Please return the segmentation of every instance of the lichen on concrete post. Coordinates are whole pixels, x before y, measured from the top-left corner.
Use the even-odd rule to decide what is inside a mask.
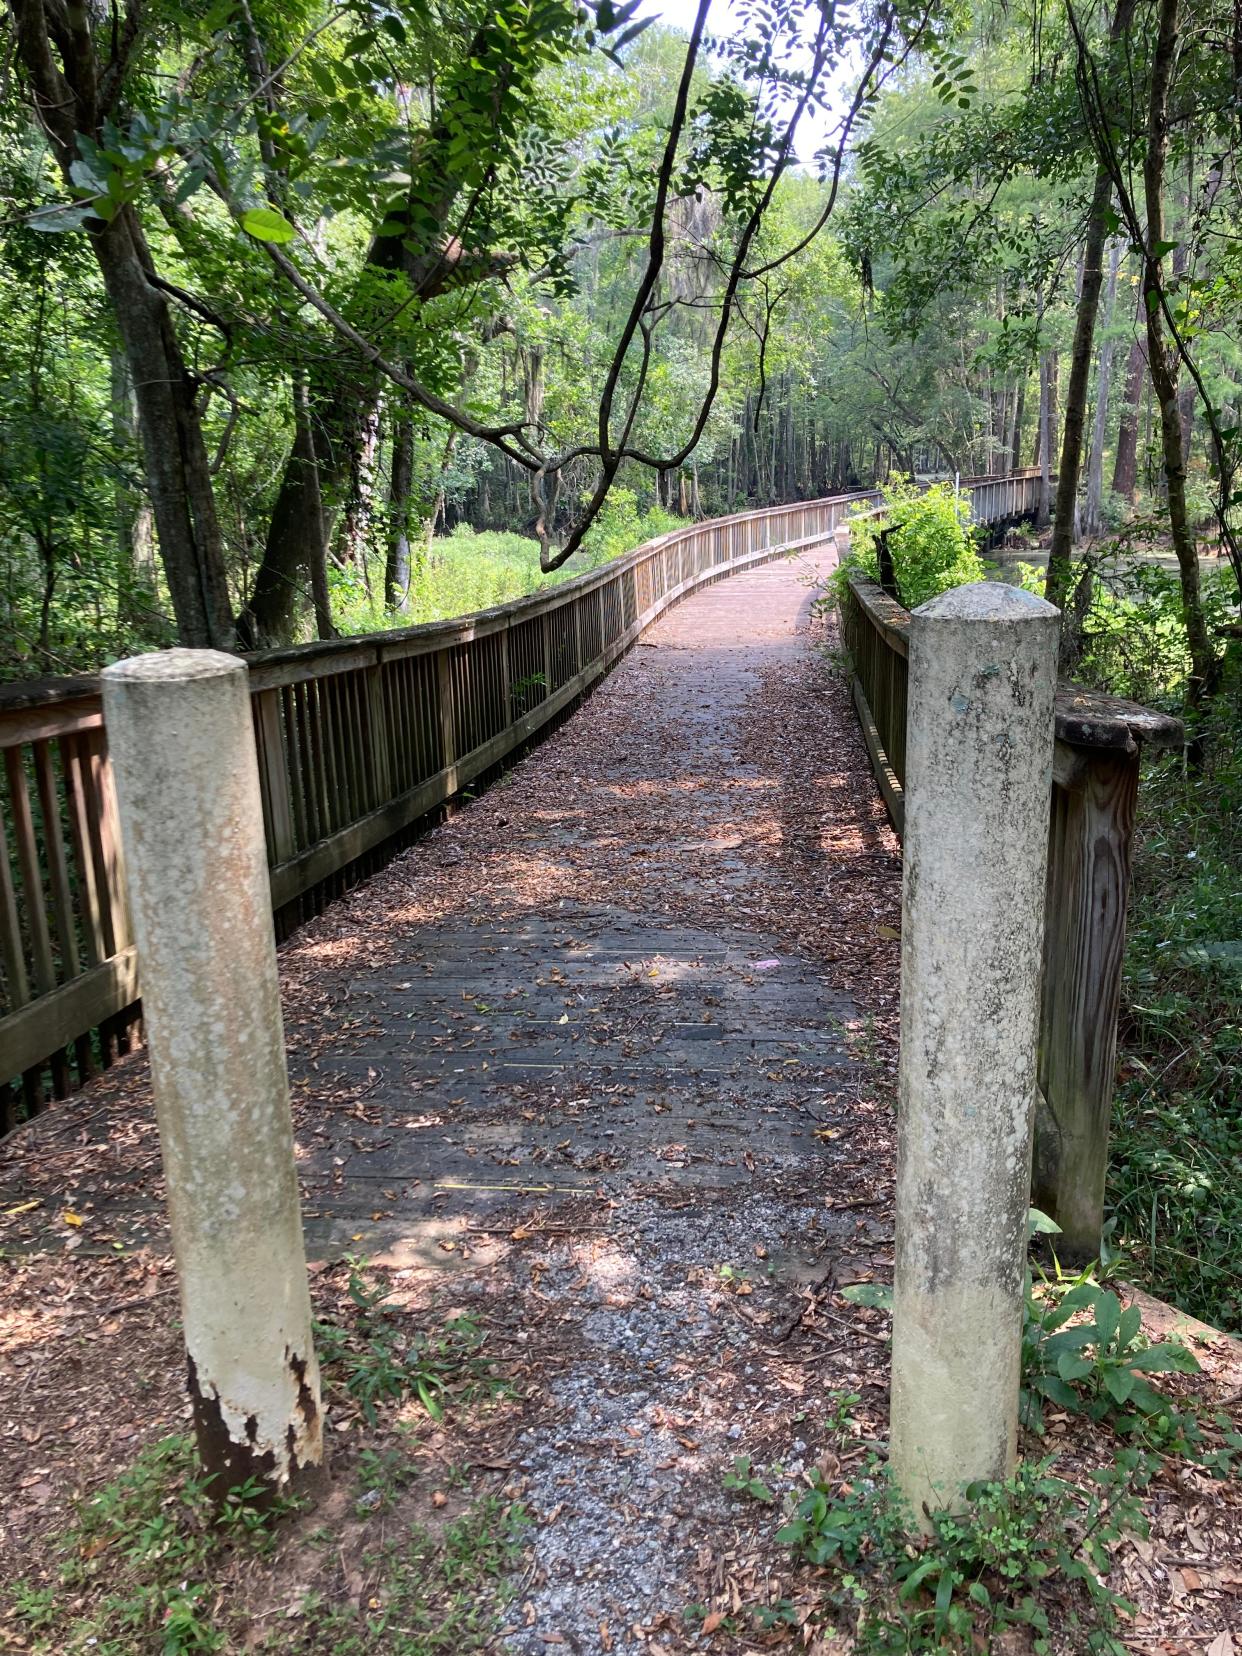
[[[105,719],[116,784],[173,1243],[178,1270],[195,1432],[215,1498],[254,1478],[271,1494],[323,1462],[322,1420],[295,1163],[260,793],[246,666],[234,657],[211,651],[176,649],[122,661],[102,674]]]
[[[923,1528],[929,1511],[954,1506],[969,1481],[1007,1478],[1014,1469],[1052,760],[1058,612],[1042,599],[999,583],[979,583],[948,591],[915,610],[911,618],[905,800],[899,1123],[890,1462],[898,1484]]]

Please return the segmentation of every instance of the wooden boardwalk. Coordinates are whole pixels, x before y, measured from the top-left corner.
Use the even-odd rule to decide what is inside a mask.
[[[797,781],[789,772],[814,746],[816,707],[780,697],[803,674],[828,675],[809,633],[817,567],[805,558],[767,565],[699,592],[660,621],[563,728],[492,789],[290,940],[281,952],[308,1247],[319,1258],[349,1250],[392,1259],[450,1263],[463,1236],[513,1208],[685,1189],[709,1201],[772,1176],[810,1184],[826,1178],[822,1124],[858,1083],[853,1059],[863,1019],[831,938],[869,888],[840,875],[853,862],[883,888],[887,919],[894,920],[898,859],[848,723],[850,799],[840,821],[842,773]],[[0,1147],[0,1166],[19,1195],[56,1181],[54,1145],[110,1147],[154,1173],[144,1062],[138,1057]],[[120,1175],[93,1193],[108,1235],[139,1243],[163,1226],[158,1184]],[[53,1216],[41,1204],[20,1220],[28,1244]],[[867,921],[871,953],[894,951]]]
[[[684,1606],[721,1590],[716,1558],[737,1515],[719,1480],[735,1452],[796,1461],[807,1415],[831,1388],[860,1394],[881,1411],[887,1377],[882,1338],[838,1288],[891,1275],[891,1069],[901,867],[843,682],[822,655],[833,636],[812,625],[812,569],[789,559],[707,587],[664,617],[556,733],[489,791],[288,939],[280,954],[308,1252],[316,1265],[359,1254],[386,1265],[421,1321],[465,1309],[494,1331],[523,1379],[520,1418],[486,1458],[535,1516],[524,1601],[497,1648],[532,1656],[549,1646],[627,1656],[649,1648],[629,1627],[677,1624]],[[173,1429],[181,1413],[181,1353],[145,1058],[137,1053],[0,1143],[0,1246],[32,1259],[26,1334],[0,1363],[0,1382],[23,1397],[46,1352],[67,1348],[97,1376],[94,1403],[39,1449],[42,1488],[70,1487],[76,1455],[115,1455],[112,1420],[133,1418],[133,1355],[156,1380],[136,1435]],[[23,1414],[0,1439],[0,1471],[20,1475],[29,1459]],[[97,1305],[123,1310],[100,1324]]]

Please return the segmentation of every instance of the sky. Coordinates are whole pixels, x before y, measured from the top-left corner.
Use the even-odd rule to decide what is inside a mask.
[[[804,115],[800,122],[795,148],[799,161],[809,166],[817,150],[823,146],[833,121],[831,114],[813,110]],[[638,15],[657,18],[664,23],[689,33],[698,9],[697,0],[644,0]],[[707,29],[708,35],[727,36],[739,29],[736,8],[731,0],[713,0],[709,14]]]

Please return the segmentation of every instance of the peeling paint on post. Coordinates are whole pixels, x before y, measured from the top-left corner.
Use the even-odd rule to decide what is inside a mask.
[[[125,660],[103,672],[104,709],[116,781],[133,923],[141,967],[144,1010],[189,1364],[189,1387],[200,1454],[217,1496],[254,1477],[274,1493],[323,1460],[322,1420],[294,1155],[264,836],[247,671],[238,659],[218,652],[177,649]]]
[[[948,591],[913,612],[910,630],[901,1000],[901,1045],[890,1461],[898,1484],[924,1528],[928,1510],[953,1506],[969,1481],[1009,1477],[1015,1463],[1021,1332],[1053,741],[1058,612],[1040,598],[999,583],[979,583]]]

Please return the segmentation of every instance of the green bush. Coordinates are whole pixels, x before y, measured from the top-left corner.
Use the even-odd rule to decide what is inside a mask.
[[[956,586],[984,579],[988,570],[977,551],[968,498],[944,482],[922,490],[902,479],[883,486],[883,512],[858,514],[850,519],[851,552],[833,579],[839,593],[851,570],[860,570],[874,580],[879,580],[879,536],[889,530],[889,545],[900,602],[909,610]]]
[[[1178,573],[1156,564],[1136,561],[1097,577],[1084,624],[1084,654],[1074,675],[1079,681],[1145,703],[1158,703],[1180,709],[1190,668]],[[1234,618],[1237,587],[1228,568],[1203,573],[1200,583],[1208,628],[1215,630]]]
[[[1242,660],[1227,674],[1225,687],[1197,728],[1202,758],[1186,766],[1179,755],[1155,755],[1143,764],[1120,1026],[1120,1079],[1115,1099],[1108,1186],[1119,1238],[1135,1256],[1140,1278],[1157,1294],[1226,1331],[1242,1331],[1242,1059]]]

